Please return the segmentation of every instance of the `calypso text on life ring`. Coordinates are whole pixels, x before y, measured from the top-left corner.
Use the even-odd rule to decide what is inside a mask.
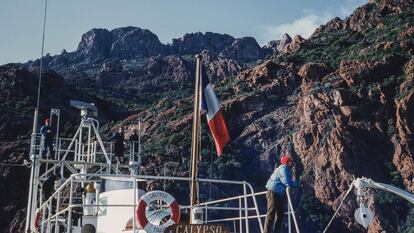
[[[180,207],[176,200],[175,200],[173,196],[163,191],[153,191],[147,193],[140,198],[142,199],[139,200],[136,212],[136,217],[138,225],[148,233],[163,233],[165,229],[169,226],[174,224],[178,224],[180,219]],[[159,201],[160,200],[167,204],[171,212],[171,216],[167,223],[160,225],[155,225],[151,223],[148,219],[146,215],[146,209],[149,204],[153,202]]]

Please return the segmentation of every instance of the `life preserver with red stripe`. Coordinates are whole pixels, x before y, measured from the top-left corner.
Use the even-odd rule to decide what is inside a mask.
[[[163,232],[165,228],[169,226],[174,224],[178,224],[180,219],[180,207],[174,197],[167,193],[163,191],[153,191],[149,192],[142,196],[138,203],[136,213],[136,217],[138,225],[148,233]],[[160,225],[155,225],[150,222],[149,221],[146,215],[146,207],[149,205],[147,204],[160,200],[166,203],[171,211],[171,216],[167,223]]]
[[[39,209],[37,209],[34,221],[34,226],[35,228],[39,228],[41,224],[41,216],[42,218],[41,210]]]

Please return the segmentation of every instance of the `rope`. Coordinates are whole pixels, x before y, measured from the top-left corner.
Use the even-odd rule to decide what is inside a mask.
[[[323,233],[326,233],[331,224],[338,213],[347,197],[350,193],[354,185],[355,181],[353,181],[350,186],[343,199],[338,207],[338,208],[335,212],[328,224],[324,230]]]

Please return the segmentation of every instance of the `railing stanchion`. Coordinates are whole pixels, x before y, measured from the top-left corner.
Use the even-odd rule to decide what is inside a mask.
[[[245,225],[246,229],[245,229],[246,231],[244,232],[249,233],[249,226],[248,209],[247,194],[247,190],[246,185],[247,184],[243,183],[244,202],[245,214]]]
[[[58,214],[60,210],[60,202],[61,192],[59,188],[56,200],[56,208],[55,213],[56,211],[55,224],[55,229],[54,233],[59,233],[59,214]]]
[[[290,212],[292,216],[295,227],[296,233],[300,233],[296,218],[295,214],[291,200],[290,193],[290,188],[288,187],[287,186],[286,191],[288,202],[288,204],[290,208]]]
[[[137,202],[137,183],[136,176],[134,176],[134,182],[133,186],[134,190],[133,195],[134,195],[133,200],[134,201],[133,208],[133,214],[132,212],[133,218],[132,226],[133,228],[133,233],[135,233],[136,232],[135,227],[136,223],[135,225],[136,219],[135,213]]]
[[[51,232],[51,224],[52,208],[52,202],[53,201],[49,200],[48,207],[48,212],[47,225],[46,232],[49,233]]]
[[[208,210],[207,205],[204,206],[205,212],[205,222],[208,222]]]
[[[240,227],[239,232],[242,233],[243,229],[242,218],[242,199],[243,198],[239,197],[239,229]]]
[[[288,205],[288,210],[287,214],[288,220],[288,232],[291,233],[291,209],[289,203]]]
[[[72,213],[73,191],[73,178],[72,176],[68,179],[70,179],[70,187],[69,194],[70,192],[69,199],[68,220],[67,229],[69,233],[73,232],[72,231]]]
[[[40,227],[40,232],[43,233],[44,231],[44,225],[46,217],[46,209],[47,208],[43,207],[42,212],[42,217]]]

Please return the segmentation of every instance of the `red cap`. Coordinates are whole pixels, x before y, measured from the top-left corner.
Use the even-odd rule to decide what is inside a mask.
[[[282,165],[286,165],[290,160],[291,162],[291,158],[290,157],[285,155],[286,156],[282,156],[280,159],[280,161]]]

